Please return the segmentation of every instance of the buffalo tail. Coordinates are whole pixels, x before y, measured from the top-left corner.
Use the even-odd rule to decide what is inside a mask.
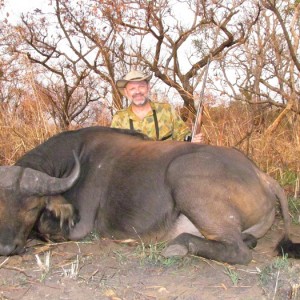
[[[285,237],[277,244],[277,245],[276,249],[278,253],[278,255],[288,255],[288,258],[300,258],[300,243],[293,243],[289,238]]]

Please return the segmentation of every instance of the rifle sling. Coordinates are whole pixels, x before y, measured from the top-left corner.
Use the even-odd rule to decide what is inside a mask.
[[[152,110],[153,112],[153,117],[155,126],[156,136],[156,140],[159,140],[159,129],[157,117],[156,110]],[[130,130],[134,130],[133,120],[131,119],[129,119],[130,126]],[[160,140],[165,140],[171,137],[173,135],[171,134],[169,135],[164,137]]]

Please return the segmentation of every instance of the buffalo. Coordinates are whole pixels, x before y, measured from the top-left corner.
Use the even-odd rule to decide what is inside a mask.
[[[168,242],[162,253],[166,257],[190,254],[233,264],[248,264],[252,258],[251,248],[255,247],[257,239],[263,237],[274,222],[276,201],[279,200],[285,226],[285,234],[280,246],[292,256],[299,257],[299,244],[292,243],[289,238],[289,229],[290,223],[286,196],[279,184],[269,176],[263,172],[246,156],[236,149],[209,145],[170,141],[158,142],[148,140],[144,135],[126,130],[95,126],[72,131],[67,131],[54,136],[21,157],[14,166],[0,166],[0,255],[8,256],[22,253],[30,233],[35,232],[41,237],[54,241],[67,240],[80,240],[95,230],[103,237],[118,239],[131,238],[141,240],[145,243]]]

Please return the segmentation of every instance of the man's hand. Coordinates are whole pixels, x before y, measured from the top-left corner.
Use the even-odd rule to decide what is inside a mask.
[[[199,134],[196,134],[193,138],[191,142],[194,143],[202,143],[200,144],[204,143],[204,137],[202,133],[197,133]]]

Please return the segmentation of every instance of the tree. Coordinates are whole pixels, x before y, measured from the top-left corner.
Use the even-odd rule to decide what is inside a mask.
[[[147,0],[135,1],[103,1],[95,0],[74,2],[70,1],[54,0],[53,13],[47,14],[39,11],[22,18],[22,25],[17,28],[24,45],[17,48],[18,53],[26,53],[31,62],[41,66],[46,70],[38,83],[48,90],[53,106],[52,113],[65,127],[83,112],[88,113],[89,104],[100,100],[112,111],[123,107],[126,103],[115,86],[115,81],[132,68],[154,72],[158,90],[153,93],[165,92],[175,102],[181,100],[186,108],[184,118],[188,117],[187,111],[195,115],[195,101],[197,101],[206,64],[211,60],[211,67],[207,86],[216,98],[228,100],[240,100],[252,104],[259,113],[262,108],[270,105],[284,108],[289,104],[288,109],[296,112],[297,108],[291,104],[298,96],[297,83],[295,79],[298,75],[297,58],[298,42],[299,25],[296,21],[299,13],[299,3],[291,7],[287,0],[280,1],[280,5],[270,1],[250,1],[246,0],[230,1],[205,1],[195,0],[185,1]],[[293,26],[291,39],[287,30],[283,30],[287,26]],[[189,13],[189,18],[180,16],[183,10]],[[289,64],[289,80],[285,73]],[[292,71],[290,61],[295,66]],[[87,92],[83,98],[83,90]]]
[[[117,11],[112,2],[106,1],[104,10],[107,17],[114,26],[120,41],[118,51],[122,46],[123,52],[115,51],[115,55],[132,67],[136,68],[149,69],[168,87],[176,90],[181,97],[187,110],[195,114],[194,96],[199,90],[205,67],[209,60],[220,59],[225,52],[229,52],[237,45],[245,42],[248,32],[255,21],[257,16],[246,16],[248,29],[243,24],[243,18],[241,13],[243,5],[254,6],[248,1],[236,1],[230,4],[226,1],[162,1],[138,1],[118,1]],[[182,17],[181,10],[189,11],[189,18]]]
[[[42,18],[37,20],[33,14],[26,17],[22,16],[23,27],[19,26],[16,28],[19,37],[23,42],[15,48],[15,52],[21,55],[26,54],[31,63],[39,65],[43,70],[36,79],[37,85],[42,90],[48,101],[49,111],[53,118],[60,128],[68,128],[72,121],[76,121],[76,119],[85,120],[89,117],[87,109],[89,103],[97,101],[102,97],[97,93],[96,81],[92,74],[90,69],[80,62],[76,57],[72,57],[61,45],[63,39],[59,32],[48,35],[48,29],[50,27],[50,21]]]
[[[29,48],[24,47],[21,52],[27,52],[31,61],[42,65],[53,74],[61,77],[62,82],[68,82],[64,72],[66,68],[76,79],[74,83],[85,74],[94,74],[102,83],[102,92],[110,90],[111,98],[111,105],[116,109],[122,108],[124,104],[122,97],[116,88],[115,81],[131,68],[138,68],[153,72],[161,87],[168,88],[177,92],[189,112],[195,113],[194,96],[199,90],[204,68],[209,60],[220,59],[224,54],[245,41],[251,27],[256,20],[257,15],[247,16],[243,20],[242,5],[250,5],[255,11],[255,6],[251,5],[251,1],[243,0],[235,1],[233,5],[225,1],[134,1],[77,1],[76,6],[69,1],[55,0],[55,12],[52,19],[40,12],[22,19],[24,25],[21,32],[23,40]],[[188,21],[180,16],[181,8],[190,12],[190,16]],[[51,30],[46,31],[42,28],[50,28],[50,20],[55,23],[55,33]],[[63,115],[67,114],[68,102],[66,93]],[[62,42],[67,46],[67,50],[61,47]],[[256,15],[260,11],[256,7]]]
[[[279,94],[282,98],[285,105],[284,109],[273,123],[268,129],[268,132],[274,132],[282,120],[287,114],[290,111],[299,115],[300,115],[300,87],[298,79],[300,75],[300,61],[298,53],[299,53],[299,46],[300,26],[299,22],[300,10],[300,1],[294,1],[294,3],[278,2],[268,0],[263,2],[263,5],[269,10],[273,12],[277,19],[282,30],[282,37],[281,41],[286,44],[286,52],[278,51],[281,47],[277,44],[276,51],[276,57],[284,56],[286,66],[284,71],[288,74],[281,73],[278,79],[279,87],[281,88],[276,88],[272,85],[272,90]]]
[[[262,1],[261,13],[258,22],[254,25],[247,41],[237,49],[236,53],[229,53],[223,60],[219,62],[219,76],[223,78],[222,86],[215,84],[215,89],[224,94],[236,100],[243,101],[252,105],[254,109],[253,121],[252,125],[257,126],[263,122],[264,110],[275,107],[278,108],[279,112],[276,117],[266,130],[267,135],[274,132],[289,111],[296,115],[300,114],[299,100],[300,98],[300,86],[297,78],[299,78],[299,57],[295,54],[299,52],[299,38],[300,30],[299,17],[300,7],[299,3],[292,4],[288,1]]]

